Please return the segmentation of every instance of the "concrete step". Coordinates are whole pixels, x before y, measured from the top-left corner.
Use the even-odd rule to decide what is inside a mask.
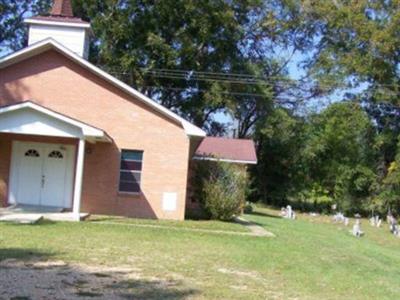
[[[21,224],[35,224],[41,220],[43,219],[43,215],[39,214],[32,214],[23,213],[19,214],[10,214],[0,215],[0,222],[9,222]]]

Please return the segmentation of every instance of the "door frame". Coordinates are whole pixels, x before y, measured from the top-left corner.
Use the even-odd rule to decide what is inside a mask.
[[[67,156],[66,167],[66,179],[64,183],[64,196],[62,209],[63,208],[71,209],[73,201],[73,188],[75,165],[75,159],[76,145],[67,144],[53,143],[50,142],[46,143],[34,142],[12,141],[12,151],[10,169],[9,179],[9,183],[8,204],[18,204],[18,200],[16,196],[18,192],[19,183],[18,181],[21,162],[20,163],[21,155],[21,151],[22,145],[28,145],[44,147],[49,146],[57,146],[65,148]]]

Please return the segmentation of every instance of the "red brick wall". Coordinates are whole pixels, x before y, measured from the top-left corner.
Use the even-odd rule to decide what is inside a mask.
[[[87,145],[90,149],[85,161],[82,210],[86,212],[170,219],[184,219],[190,140],[181,126],[151,109],[146,105],[121,91],[107,82],[69,60],[53,50],[0,70],[0,106],[29,100],[104,130],[112,137],[113,143],[108,144],[102,143]],[[142,178],[142,195],[138,196],[122,195],[118,193],[120,149],[144,150]],[[165,213],[162,209],[162,196],[164,192],[176,192],[178,196],[178,208],[176,212]],[[8,169],[6,161],[0,165],[0,193],[4,194],[7,183]],[[7,147],[1,147],[0,152],[2,162],[8,154]]]
[[[5,206],[7,201],[8,190],[9,172],[10,168],[11,146],[10,140],[3,135],[0,135],[0,204],[1,206]]]

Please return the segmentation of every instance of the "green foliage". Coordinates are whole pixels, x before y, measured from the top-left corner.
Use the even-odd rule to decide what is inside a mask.
[[[335,188],[335,198],[339,208],[341,211],[353,213],[363,213],[367,214],[371,207],[371,200],[378,188],[377,177],[373,170],[365,166],[359,165],[354,168],[350,167],[343,167],[340,176],[337,178]]]
[[[376,153],[374,145],[376,133],[372,123],[367,114],[359,104],[352,102],[343,102],[333,104],[323,111],[304,118],[297,117],[282,109],[277,109],[258,130],[256,134],[259,145],[259,164],[252,171],[254,179],[253,183],[256,193],[253,193],[253,199],[281,206],[289,202],[296,208],[304,210],[329,211],[332,203],[340,203],[340,208],[346,211],[362,209],[366,210],[370,202],[368,202],[377,190],[376,159]]]
[[[276,109],[272,113],[263,123],[260,123],[254,136],[258,142],[258,156],[259,162],[256,166],[251,168],[253,193],[251,199],[255,201],[261,200],[268,203],[281,206],[285,204],[288,196],[297,190],[303,187],[305,173],[301,161],[301,152],[298,150],[302,149],[304,140],[304,120],[293,115],[290,111],[283,109]]]
[[[364,95],[371,101],[399,103],[398,93],[400,88],[399,59],[400,38],[398,28],[400,21],[400,0],[382,1],[361,0],[353,1],[338,0],[330,1],[308,0],[281,0],[274,1],[280,15],[272,17],[275,27],[282,28],[289,44],[293,46],[307,54],[312,53],[306,57],[303,65],[308,73],[320,83],[319,87],[327,92],[345,87],[353,87],[368,83],[368,92]]]
[[[202,161],[197,163],[195,171],[195,176],[196,180],[194,180],[196,196],[208,214],[212,219],[225,220],[231,220],[233,216],[241,213],[244,207],[246,198],[246,191],[248,184],[247,171],[241,166],[223,162],[214,162]]]
[[[277,109],[258,130],[256,134],[259,144],[259,164],[251,170],[254,178],[253,187],[256,192],[252,194],[254,200],[262,200],[267,203],[282,206],[290,202],[296,209],[328,212],[334,203],[339,204],[339,208],[345,212],[365,212],[369,210],[379,189],[379,177],[376,172],[378,164],[376,141],[377,132],[369,116],[361,106],[354,102],[341,102],[330,105],[327,109],[304,118],[297,117],[282,109]]]
[[[249,135],[259,119],[264,117],[271,107],[275,93],[272,85],[261,82],[249,85],[234,82],[220,73],[240,73],[258,76],[283,75],[282,63],[272,56],[265,55],[266,46],[265,39],[257,37],[254,31],[264,12],[264,2],[260,0],[235,0],[231,1],[219,0],[208,1],[188,0],[171,0],[155,1],[151,0],[115,1],[91,0],[87,1],[75,0],[74,5],[76,14],[86,19],[90,19],[97,39],[93,44],[91,60],[127,83],[191,120],[197,125],[203,127],[213,134],[223,134],[226,126],[213,118],[214,113],[223,112],[229,114],[239,123],[238,136],[243,137]],[[207,72],[207,76],[194,77],[184,70],[203,72]]]
[[[356,103],[350,102],[334,103],[319,114],[312,116],[309,123],[306,143],[303,151],[304,161],[308,168],[309,179],[312,186],[318,183],[329,197],[334,199],[339,205],[339,209],[345,212],[366,212],[370,200],[377,189],[377,177],[374,171],[375,165],[374,139],[375,133],[372,123],[363,109]]]
[[[0,0],[0,51],[20,50],[26,43],[27,39],[27,29],[23,22],[25,17],[47,12],[50,6],[51,0],[40,0],[18,1]]]
[[[395,160],[389,165],[388,169],[387,174],[383,180],[379,195],[375,198],[372,204],[372,208],[382,212],[386,212],[389,210],[400,212],[400,153],[398,153]]]
[[[335,103],[319,114],[312,116],[307,128],[307,138],[303,152],[304,160],[308,167],[308,174],[313,182],[318,182],[328,190],[333,196],[336,182],[343,173],[346,168],[354,168],[359,165],[366,166],[373,164],[371,159],[374,155],[373,149],[374,131],[372,124],[367,115],[357,103],[350,102]]]
[[[329,191],[317,183],[313,183],[311,188],[301,191],[293,198],[289,198],[289,200],[292,205],[294,209],[299,209],[303,211],[311,211],[322,212],[327,213],[331,211],[331,206],[335,203],[334,198],[330,195]]]

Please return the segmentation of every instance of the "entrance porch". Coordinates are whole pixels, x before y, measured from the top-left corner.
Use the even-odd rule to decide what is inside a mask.
[[[14,105],[0,108],[0,142],[2,146],[0,158],[0,203],[12,208],[0,211],[0,220],[24,215],[34,218],[41,216],[50,219],[66,220],[71,219],[78,221],[85,216],[81,214],[81,201],[83,173],[86,143],[110,142],[110,138],[101,130],[53,111],[31,102],[25,102]]]

